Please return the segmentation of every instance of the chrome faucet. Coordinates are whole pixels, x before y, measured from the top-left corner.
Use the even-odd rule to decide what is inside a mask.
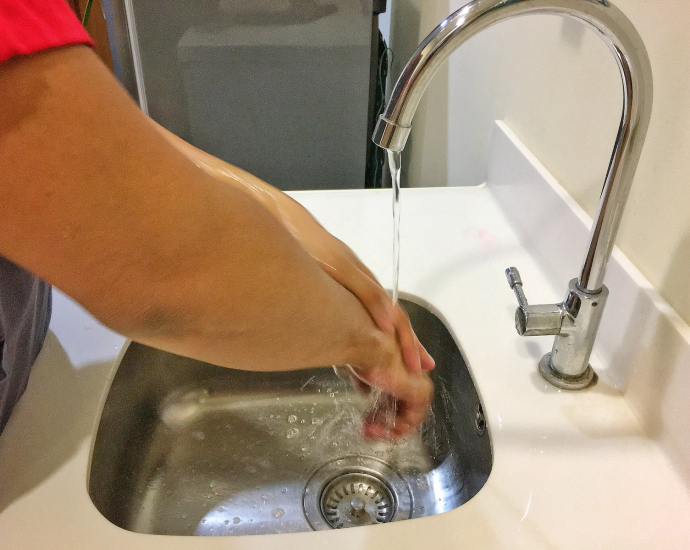
[[[522,282],[516,268],[509,268],[505,274],[519,301],[514,321],[519,335],[556,335],[552,351],[544,356],[539,364],[540,371],[546,380],[561,388],[573,390],[585,388],[596,381],[597,377],[590,365],[589,361],[608,293],[603,280],[640,154],[650,118],[652,103],[652,75],[650,63],[641,37],[627,17],[607,0],[473,0],[447,18],[421,43],[401,74],[384,113],[380,117],[372,138],[375,144],[391,151],[399,152],[403,150],[411,128],[412,119],[422,95],[433,76],[448,56],[467,40],[489,26],[511,17],[533,13],[554,14],[575,18],[594,30],[610,49],[619,67],[623,86],[623,111],[619,129],[603,187],[587,250],[579,277],[570,281],[566,298],[562,303],[550,305],[529,305],[522,290]]]

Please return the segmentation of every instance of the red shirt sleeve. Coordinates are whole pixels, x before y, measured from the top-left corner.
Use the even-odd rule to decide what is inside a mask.
[[[93,46],[93,41],[69,7],[65,0],[0,0],[0,63],[14,56],[31,54],[45,49],[72,44],[85,44]]]

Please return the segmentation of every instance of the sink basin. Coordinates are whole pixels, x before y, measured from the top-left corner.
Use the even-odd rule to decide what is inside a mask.
[[[401,301],[421,341],[437,361],[433,374],[435,393],[430,417],[420,432],[397,443],[364,440],[361,436],[361,414],[371,403],[356,392],[330,368],[308,369],[284,373],[255,373],[222,368],[132,343],[123,357],[104,405],[92,454],[88,491],[95,506],[112,523],[133,532],[174,535],[241,535],[294,532],[347,527],[411,519],[446,512],[470,500],[485,484],[492,466],[491,442],[478,395],[460,350],[440,319],[426,309],[410,301]]]

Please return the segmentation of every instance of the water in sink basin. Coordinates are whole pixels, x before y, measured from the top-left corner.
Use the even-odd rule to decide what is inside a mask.
[[[441,513],[460,506],[479,491],[488,477],[492,462],[488,431],[477,419],[482,407],[461,353],[440,320],[421,306],[402,301],[423,344],[436,359],[434,400],[430,417],[420,433],[395,444],[361,438],[361,415],[368,403],[329,369],[313,369],[284,373],[255,373],[223,369],[133,343],[127,351],[115,377],[101,417],[91,463],[89,493],[96,507],[114,524],[134,532],[179,535],[235,535],[305,531],[402,520]]]

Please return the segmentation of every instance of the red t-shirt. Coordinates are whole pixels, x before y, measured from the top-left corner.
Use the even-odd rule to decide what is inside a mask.
[[[84,44],[93,45],[93,41],[67,4],[65,0],[0,0],[0,63],[5,61],[14,56],[31,54],[45,49],[72,44]]]

